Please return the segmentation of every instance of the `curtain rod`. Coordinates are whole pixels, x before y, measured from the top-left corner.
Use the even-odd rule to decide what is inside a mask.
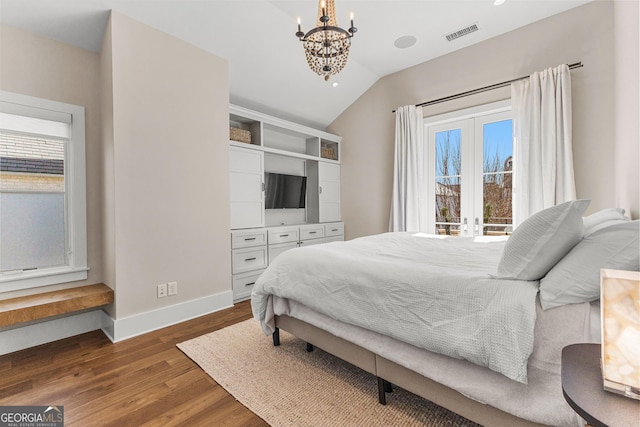
[[[447,101],[476,94],[495,89],[507,86],[514,82],[528,78],[530,76],[524,76],[518,78],[482,87],[441,98],[417,104],[416,103],[416,107],[428,106]],[[567,65],[569,70],[583,67],[582,61]],[[392,113],[396,113],[396,110],[393,110]]]

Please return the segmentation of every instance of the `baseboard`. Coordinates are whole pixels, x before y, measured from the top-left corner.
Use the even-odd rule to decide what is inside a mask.
[[[221,310],[233,306],[233,291],[226,291],[221,293],[185,302],[121,319],[113,319],[102,310],[94,310],[35,323],[31,323],[17,328],[0,330],[0,355],[6,354],[73,336],[101,329],[112,342],[117,342]]]
[[[89,332],[103,328],[103,317],[104,313],[101,309],[85,312],[37,323],[32,323],[19,327],[0,331],[0,355],[6,354],[54,341]]]
[[[226,291],[221,293],[197,299],[184,302],[174,305],[134,315],[120,319],[114,319],[105,314],[102,323],[102,330],[114,343],[192,319],[224,309],[233,306],[233,291]]]

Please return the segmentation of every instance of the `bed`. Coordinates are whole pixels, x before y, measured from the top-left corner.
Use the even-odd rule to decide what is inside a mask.
[[[638,269],[638,222],[619,218],[587,235],[582,214],[588,202],[576,201],[538,213],[519,226],[508,240],[496,238],[455,238],[415,233],[390,233],[288,251],[277,258],[256,282],[252,296],[252,309],[265,334],[271,334],[276,345],[280,328],[377,376],[380,402],[384,404],[392,383],[483,425],[581,425],[581,421],[563,399],[560,383],[560,354],[563,346],[578,342],[598,342],[600,324],[597,297],[585,296],[584,285],[600,269],[589,262],[590,268],[579,267],[580,274],[588,274],[589,279],[576,278],[577,286],[558,293],[556,287],[566,287],[566,270],[575,269],[575,258],[591,260],[598,251],[611,254],[611,248],[602,242],[623,242],[630,255],[620,262],[620,251],[603,261],[605,267]]]

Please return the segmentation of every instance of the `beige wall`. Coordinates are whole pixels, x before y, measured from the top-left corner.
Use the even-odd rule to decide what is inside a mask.
[[[391,111],[399,106],[418,103],[522,76],[563,63],[583,62],[585,67],[572,71],[573,107],[573,136],[577,197],[593,199],[589,211],[616,205],[615,178],[614,110],[614,18],[612,2],[593,2],[444,56],[382,78],[366,92],[329,126],[329,131],[342,135],[342,210],[348,238],[388,231],[393,162],[394,116]],[[458,109],[509,98],[509,87],[425,108],[425,117]]]
[[[640,204],[638,195],[640,194],[640,164],[639,91],[639,51],[639,36],[640,9],[638,0],[615,1],[614,15],[615,47],[615,143],[615,165],[616,205],[624,208],[635,218],[640,218]]]
[[[87,281],[51,286],[46,290],[52,290],[102,282],[102,243],[101,223],[102,219],[100,125],[100,108],[99,55],[88,51],[35,35],[7,25],[0,25],[0,89],[12,92],[81,106],[85,107],[86,132],[87,208],[87,252],[89,269]],[[10,297],[44,291],[41,287],[22,291],[3,293],[2,298]]]
[[[103,88],[112,87],[112,100],[106,100],[105,125],[113,128],[105,130],[105,165],[113,170],[105,171],[105,258],[108,284],[116,290],[116,319],[231,290],[228,149],[228,73],[226,61],[120,14],[113,12],[105,44],[112,54],[102,53]],[[156,299],[156,284],[178,281],[179,295],[160,299]]]

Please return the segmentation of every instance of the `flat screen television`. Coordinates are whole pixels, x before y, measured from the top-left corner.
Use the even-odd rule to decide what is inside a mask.
[[[306,181],[308,177],[267,172],[265,172],[265,209],[305,208],[306,192]]]

